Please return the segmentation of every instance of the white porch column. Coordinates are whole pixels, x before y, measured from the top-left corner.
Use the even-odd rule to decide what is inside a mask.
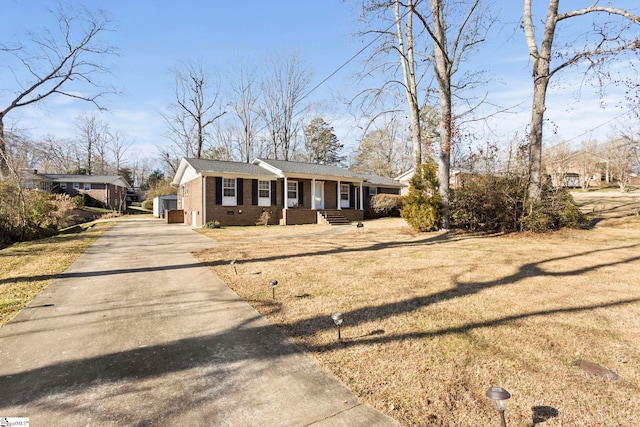
[[[341,210],[341,182],[339,179],[337,182],[337,210]]]
[[[311,198],[312,196],[311,203],[311,209],[314,210],[316,209],[316,193],[315,195],[316,189],[316,184],[315,186],[316,181],[314,177],[312,180],[312,185]]]
[[[283,202],[284,206],[283,207],[284,209],[288,209],[288,181],[286,175],[284,178],[284,187]]]
[[[364,183],[361,183],[360,186],[359,196],[360,200],[360,210],[364,210],[363,197],[363,193],[364,195],[363,189]]]

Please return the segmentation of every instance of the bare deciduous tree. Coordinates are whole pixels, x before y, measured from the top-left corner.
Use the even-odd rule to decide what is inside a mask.
[[[560,71],[574,65],[587,64],[587,73],[593,72],[603,79],[609,79],[605,69],[607,64],[623,53],[640,50],[640,39],[637,35],[640,22],[640,17],[618,8],[606,6],[599,6],[596,2],[590,6],[563,13],[559,12],[559,0],[549,0],[546,18],[540,40],[536,39],[534,19],[531,0],[524,0],[524,16],[523,27],[533,70],[533,95],[529,142],[529,174],[528,195],[531,200],[538,200],[541,194],[542,178],[542,141],[547,89],[551,78]],[[585,42],[585,46],[579,46],[575,43],[559,44],[558,24],[569,19],[586,15],[603,16],[603,21],[593,20],[592,31],[582,37]]]
[[[110,31],[110,21],[103,12],[93,13],[87,9],[75,10],[60,4],[54,13],[55,25],[38,32],[29,33],[24,43],[8,44],[0,44],[0,54],[8,55],[7,62],[12,64],[16,82],[12,97],[6,105],[0,107],[0,178],[5,176],[8,171],[4,121],[8,114],[15,109],[42,102],[54,94],[90,102],[101,108],[100,99],[108,93],[114,93],[113,89],[100,85],[95,75],[109,70],[101,62],[103,57],[114,53],[113,47],[101,44],[100,39],[103,33]],[[81,91],[88,87],[98,90],[91,94]]]
[[[79,143],[83,148],[85,155],[85,162],[82,168],[86,174],[90,175],[96,172],[99,174],[105,174],[106,164],[106,156],[109,132],[109,127],[107,123],[99,118],[95,113],[83,113],[77,119],[78,132]]]
[[[201,62],[185,62],[174,69],[175,85],[175,100],[171,107],[171,114],[164,117],[169,127],[169,136],[180,149],[185,157],[192,157],[201,158],[205,144],[209,138],[208,127],[226,113],[219,105],[220,82],[213,82],[211,77],[206,73]]]
[[[474,48],[483,41],[491,21],[480,6],[480,0],[430,0],[430,7],[427,13],[414,9],[415,16],[422,22],[425,29],[432,39],[434,52],[434,69],[439,91],[440,120],[439,131],[440,147],[438,165],[439,192],[442,200],[442,225],[444,229],[450,228],[450,218],[449,205],[451,153],[453,138],[455,130],[455,118],[453,108],[453,92],[458,88],[465,87],[465,83],[457,83],[452,80],[463,62]]]
[[[238,148],[241,159],[247,163],[250,162],[255,154],[254,148],[257,131],[257,127],[260,116],[258,109],[258,101],[260,97],[260,90],[259,83],[257,79],[257,68],[249,66],[245,64],[241,64],[238,68],[236,74],[229,81],[233,99],[231,103],[235,117],[239,120],[241,129],[238,133],[239,139],[239,144]]]
[[[263,97],[260,109],[272,147],[272,153],[275,159],[289,160],[295,151],[296,139],[301,128],[300,117],[305,110],[303,102],[310,84],[311,72],[304,65],[298,55],[294,53],[288,57],[281,55],[273,55],[267,69],[267,74],[261,87]]]

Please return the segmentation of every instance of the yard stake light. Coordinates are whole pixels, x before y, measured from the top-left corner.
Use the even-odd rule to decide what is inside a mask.
[[[509,392],[501,387],[491,386],[486,392],[486,396],[491,399],[492,399],[494,404],[500,415],[501,423],[501,427],[506,427],[506,423],[504,415],[504,411],[506,406],[506,402],[511,396]]]
[[[275,298],[275,288],[277,287],[278,283],[278,281],[276,280],[271,280],[269,283],[272,289],[272,294],[274,300]]]
[[[360,221],[359,221],[356,226],[359,231],[362,232],[364,227],[364,224]]]
[[[341,338],[341,333],[340,326],[343,322],[343,315],[341,312],[337,312],[332,314],[331,318],[332,318],[337,327],[338,335],[338,339],[340,342]]]
[[[237,271],[236,264],[236,260],[232,260],[230,264],[233,266],[236,276],[238,274]]]

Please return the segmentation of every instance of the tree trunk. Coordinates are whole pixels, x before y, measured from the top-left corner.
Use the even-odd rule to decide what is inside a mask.
[[[452,119],[451,78],[453,72],[447,50],[447,39],[442,0],[431,0],[431,5],[433,24],[433,29],[435,64],[435,72],[439,87],[440,101],[440,148],[438,168],[439,191],[442,202],[442,228],[446,230],[450,229],[450,209],[449,204],[450,182],[450,163],[451,153]]]
[[[411,118],[412,144],[412,148],[414,167],[417,169],[422,162],[422,143],[420,119],[420,107],[417,94],[417,85],[415,75],[414,44],[413,33],[413,25],[414,6],[412,0],[407,1],[406,9],[407,22],[406,27],[406,50],[403,37],[402,24],[402,16],[400,12],[400,1],[396,0],[395,9],[396,23],[398,44],[403,75],[406,96]]]
[[[5,139],[4,128],[4,124],[3,122],[4,116],[0,114],[0,179],[5,179],[9,174],[9,169],[7,159],[7,149]]]

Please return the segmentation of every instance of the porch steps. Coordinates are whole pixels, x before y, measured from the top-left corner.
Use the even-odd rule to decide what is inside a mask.
[[[321,212],[321,214],[324,219],[328,224],[333,225],[347,225],[351,222],[341,214],[338,212],[333,211],[331,212],[323,211],[325,212]]]

